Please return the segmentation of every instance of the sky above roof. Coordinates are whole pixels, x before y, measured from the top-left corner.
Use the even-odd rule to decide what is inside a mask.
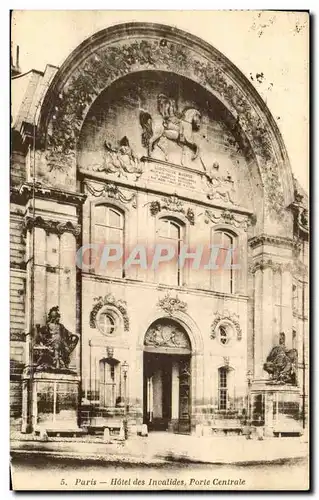
[[[23,72],[33,69],[43,71],[47,63],[60,66],[72,51],[84,40],[96,32],[114,24],[136,21],[143,22],[155,22],[175,26],[201,38],[219,50],[235,64],[251,82],[266,102],[281,131],[288,153],[293,172],[303,188],[309,191],[309,149],[308,142],[309,102],[309,56],[309,27],[307,14],[302,12],[256,11],[60,11],[25,11],[13,11],[12,24],[12,44],[20,46],[20,66]]]

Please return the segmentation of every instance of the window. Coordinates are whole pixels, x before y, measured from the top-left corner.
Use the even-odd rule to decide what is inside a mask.
[[[228,371],[226,367],[223,367],[219,369],[219,405],[218,403],[219,410],[226,410],[227,408],[228,392],[227,385],[227,381]]]
[[[166,262],[159,263],[158,274],[159,282],[174,285],[182,285],[182,271],[179,266],[178,257],[180,253],[181,245],[183,244],[184,234],[184,227],[179,223],[173,219],[167,218],[158,220],[158,243],[166,245],[175,249],[175,254],[174,258]]]
[[[114,334],[116,323],[114,317],[108,312],[106,312],[102,311],[99,315],[98,317],[97,324],[98,329],[105,335],[110,335]]]
[[[219,328],[219,339],[221,344],[226,345],[229,341],[229,339],[228,326],[224,325],[220,325]]]
[[[100,406],[105,407],[115,407],[119,394],[119,362],[116,360],[108,360],[104,359],[100,361]]]
[[[94,256],[94,261],[93,263],[96,273],[109,276],[123,277],[123,260],[120,259],[113,262],[108,262],[106,266],[102,266],[100,260],[102,255],[104,244],[119,244],[123,250],[123,256],[124,254],[124,216],[118,209],[104,205],[96,205],[94,208],[94,214],[93,218],[94,228],[93,239],[92,243],[100,245],[100,250],[96,259]]]
[[[212,240],[212,245],[217,246],[219,249],[216,261],[217,269],[211,269],[211,288],[215,291],[226,293],[234,293],[235,287],[235,272],[232,266],[237,263],[235,256],[235,244],[236,238],[228,233],[221,230],[213,231]]]

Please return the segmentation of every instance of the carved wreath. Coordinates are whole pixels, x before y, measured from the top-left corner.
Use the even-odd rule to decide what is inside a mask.
[[[94,305],[90,314],[90,328],[96,328],[96,318],[98,313],[102,307],[107,306],[112,306],[116,308],[121,314],[123,318],[124,326],[124,330],[127,331],[129,330],[129,318],[127,312],[127,305],[126,301],[122,300],[116,300],[114,296],[110,293],[103,297],[102,296],[94,298]]]
[[[210,335],[211,339],[215,339],[216,337],[216,328],[218,324],[224,321],[231,323],[235,330],[237,335],[237,340],[241,340],[242,338],[242,332],[239,321],[239,317],[237,314],[228,312],[229,311],[226,311],[221,314],[221,313],[216,312],[214,316],[214,319],[211,325],[211,331]]]

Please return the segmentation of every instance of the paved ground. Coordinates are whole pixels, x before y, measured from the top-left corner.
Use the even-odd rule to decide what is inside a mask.
[[[146,437],[139,437],[131,438],[124,443],[116,442],[109,444],[104,443],[102,438],[52,438],[48,441],[32,440],[27,436],[21,436],[15,435],[11,441],[11,449],[13,456],[19,454],[38,454],[77,459],[86,459],[117,463],[156,464],[171,462],[221,464],[251,464],[281,462],[308,457],[308,445],[300,438],[272,438],[261,441],[255,440],[247,440],[244,436],[234,437],[201,437],[180,435],[163,432],[155,432]]]

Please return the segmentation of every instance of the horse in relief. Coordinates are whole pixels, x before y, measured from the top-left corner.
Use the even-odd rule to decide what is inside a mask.
[[[199,147],[194,138],[194,132],[200,131],[201,121],[201,114],[197,109],[190,107],[185,107],[181,113],[178,113],[177,108],[176,101],[163,94],[159,94],[157,100],[158,111],[162,117],[161,123],[155,123],[151,115],[146,111],[141,111],[139,116],[140,124],[142,128],[142,144],[147,150],[148,155],[150,158],[156,146],[163,152],[166,162],[168,158],[167,152],[161,143],[161,139],[165,138],[178,144],[182,149],[181,165],[183,165],[185,150],[187,146],[193,153],[192,160],[195,160],[199,155]]]

